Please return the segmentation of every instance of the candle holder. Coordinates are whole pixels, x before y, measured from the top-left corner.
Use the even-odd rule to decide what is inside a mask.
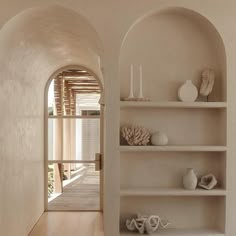
[[[124,101],[150,101],[150,98],[145,97],[141,98],[137,97],[130,98],[129,97],[121,99]]]
[[[131,64],[130,69],[130,91],[128,99],[133,99],[134,98],[133,89],[133,64]]]
[[[129,96],[121,100],[128,101],[150,101],[150,99],[146,97],[143,96],[143,76],[142,65],[139,66],[139,96],[137,97],[134,96],[133,89],[134,80],[133,73],[133,64],[131,64],[130,69],[130,91]]]

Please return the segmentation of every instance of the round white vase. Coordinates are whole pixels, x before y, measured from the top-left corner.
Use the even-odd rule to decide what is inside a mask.
[[[196,175],[193,169],[192,168],[188,168],[186,171],[185,175],[183,177],[183,185],[185,189],[190,190],[194,190],[196,189],[198,180]]]
[[[198,96],[198,91],[196,87],[192,82],[191,80],[186,80],[186,81],[178,90],[178,97],[181,101],[186,102],[192,102],[196,100]]]
[[[168,138],[166,134],[163,132],[159,131],[154,133],[153,133],[151,137],[151,141],[152,145],[159,146],[163,146],[168,144]]]

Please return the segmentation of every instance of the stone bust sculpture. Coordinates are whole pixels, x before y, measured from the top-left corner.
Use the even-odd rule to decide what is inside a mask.
[[[205,69],[202,73],[202,82],[200,88],[200,93],[203,97],[204,96],[208,97],[209,95],[212,91],[214,85],[215,79],[215,74],[214,70],[213,70],[209,68]]]

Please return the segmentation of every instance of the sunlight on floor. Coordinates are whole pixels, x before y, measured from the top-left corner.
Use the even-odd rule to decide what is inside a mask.
[[[77,179],[81,178],[82,176],[83,175],[78,175],[73,178],[69,180],[64,180],[63,183],[63,187],[64,187],[71,183]],[[50,202],[61,195],[63,193],[52,193],[50,197],[48,198],[48,202]]]
[[[63,181],[63,193],[54,193],[50,194],[50,198],[48,200],[48,210],[72,210],[70,211],[79,210],[100,210],[100,181],[99,172],[95,171],[94,166],[89,166],[80,168],[72,179]]]

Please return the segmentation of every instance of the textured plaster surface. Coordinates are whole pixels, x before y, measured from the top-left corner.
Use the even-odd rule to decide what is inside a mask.
[[[0,135],[1,144],[0,149],[1,163],[0,167],[1,177],[1,192],[0,196],[1,208],[1,235],[15,235],[22,236],[27,235],[44,210],[44,92],[47,81],[54,72],[60,68],[69,65],[79,65],[89,69],[101,78],[101,73],[98,58],[100,49],[96,40],[96,35],[81,17],[71,11],[65,10],[59,7],[53,8],[49,8],[41,9],[37,8],[21,14],[10,21],[2,30],[0,34],[0,70],[2,75],[0,79],[1,83],[0,92],[0,105],[3,109],[0,115],[1,124]],[[79,30],[75,30],[77,26]]]

